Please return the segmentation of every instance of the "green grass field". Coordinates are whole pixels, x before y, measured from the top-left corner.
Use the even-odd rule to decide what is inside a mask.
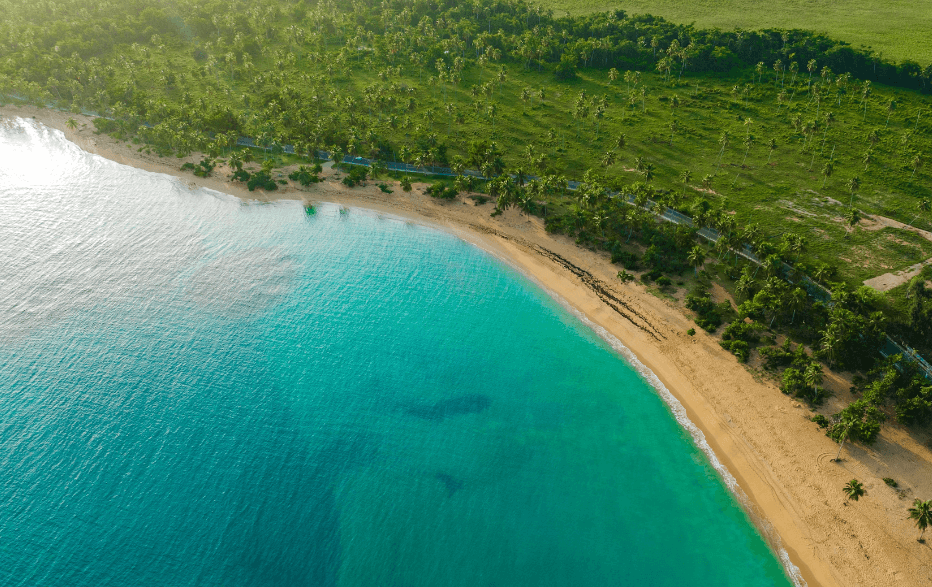
[[[653,14],[678,23],[694,23],[700,27],[716,27],[724,30],[777,28],[782,29],[803,29],[821,32],[848,42],[856,47],[869,47],[884,57],[897,60],[912,59],[925,66],[932,60],[932,43],[927,32],[932,28],[932,0],[774,0],[767,2],[752,0],[538,0],[541,5],[554,11],[555,15],[566,14],[575,15],[617,9],[625,10],[628,14]]]

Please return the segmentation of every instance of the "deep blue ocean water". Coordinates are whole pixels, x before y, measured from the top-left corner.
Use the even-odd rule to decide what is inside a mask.
[[[370,212],[322,204],[311,213],[296,202],[256,205],[86,154],[56,132],[27,121],[5,119],[0,131],[0,586],[432,586],[789,586],[783,569],[720,476],[653,387],[612,346],[514,269],[448,233]]]

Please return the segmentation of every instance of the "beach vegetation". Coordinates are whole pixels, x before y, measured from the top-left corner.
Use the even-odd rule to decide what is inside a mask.
[[[925,531],[932,523],[932,500],[923,501],[919,499],[915,499],[912,507],[908,509],[909,516],[921,531],[916,541],[923,542],[923,536]]]
[[[855,479],[853,479],[846,483],[843,489],[845,496],[845,503],[847,504],[848,500],[858,501],[860,497],[865,495],[866,491],[862,483]]]

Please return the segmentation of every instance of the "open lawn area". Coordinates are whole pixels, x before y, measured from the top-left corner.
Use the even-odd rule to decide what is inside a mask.
[[[554,11],[555,15],[566,14],[574,15],[611,10],[623,10],[630,14],[650,14],[663,17],[675,22],[692,23],[700,27],[717,27],[727,31],[735,28],[752,29],[804,29],[822,32],[858,47],[869,47],[884,57],[897,60],[910,59],[925,65],[932,61],[932,45],[929,41],[928,31],[932,28],[932,0],[884,0],[879,2],[863,0],[774,0],[767,2],[752,0],[692,0],[687,2],[679,0],[540,0],[540,4]]]

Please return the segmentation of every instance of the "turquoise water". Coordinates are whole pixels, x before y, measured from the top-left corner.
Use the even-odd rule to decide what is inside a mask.
[[[313,215],[297,204],[248,205],[216,192],[188,189],[181,180],[124,167],[85,153],[45,127],[6,120],[0,131],[0,585],[123,586],[127,585],[360,586],[790,585],[782,568],[710,463],[653,388],[610,345],[515,270],[444,232],[359,210],[321,204]]]

